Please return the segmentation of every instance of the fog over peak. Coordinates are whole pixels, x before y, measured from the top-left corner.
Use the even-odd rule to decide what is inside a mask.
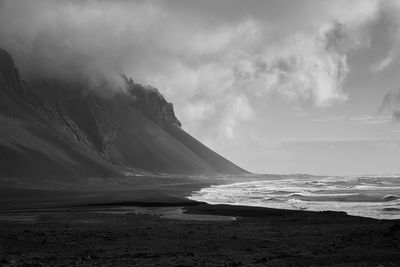
[[[348,71],[345,54],[349,42],[341,24],[328,18],[315,34],[310,34],[302,30],[283,37],[279,35],[290,29],[277,29],[258,15],[252,16],[238,14],[237,18],[226,14],[211,27],[202,16],[201,9],[193,10],[191,6],[182,3],[183,15],[173,11],[171,6],[178,5],[179,1],[167,7],[160,1],[74,1],[70,0],[56,1],[43,0],[35,1],[3,1],[1,8],[0,29],[0,44],[12,53],[25,76],[29,77],[74,79],[83,77],[95,80],[99,77],[116,80],[123,72],[147,83],[153,83],[157,86],[166,87],[167,93],[173,97],[176,92],[190,98],[196,95],[200,95],[189,109],[199,105],[210,95],[234,90],[239,99],[250,98],[249,94],[263,94],[272,91],[277,91],[290,99],[310,99],[317,105],[325,105],[337,100],[341,101],[346,98],[342,85]],[[197,12],[197,17],[189,18],[190,12]],[[231,6],[240,5],[237,1]]]
[[[90,80],[94,81],[111,80],[118,80],[126,68],[127,64],[131,62],[136,40],[132,40],[136,30],[132,26],[145,21],[138,16],[146,16],[146,8],[140,8],[140,14],[135,14],[134,4],[130,4],[131,10],[125,12],[120,3],[113,3],[105,1],[48,1],[44,0],[34,1],[20,1],[4,1],[1,6],[0,45],[7,49],[14,57],[25,78],[52,78],[70,80]],[[127,24],[126,22],[127,16],[132,16]],[[120,16],[125,18],[118,20]]]
[[[396,10],[400,10],[395,1],[372,0],[368,1],[293,1],[289,0],[217,1],[127,1],[123,0],[111,1],[101,0],[81,1],[67,0],[53,1],[3,0],[0,6],[0,45],[11,53],[25,78],[87,79],[96,84],[103,81],[121,82],[121,74],[125,74],[140,83],[158,88],[175,107],[177,115],[187,130],[214,148],[219,144],[234,142],[244,131],[242,125],[252,121],[263,121],[265,109],[271,99],[280,101],[295,113],[300,114],[309,107],[322,110],[348,102],[350,96],[347,84],[349,76],[353,71],[349,54],[368,49],[374,41],[371,37],[371,27],[387,16],[394,25],[398,22]],[[394,42],[388,54],[374,58],[371,67],[376,74],[394,64],[400,42]]]

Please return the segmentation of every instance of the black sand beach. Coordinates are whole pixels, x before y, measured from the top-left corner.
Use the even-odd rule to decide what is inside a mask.
[[[125,186],[125,194],[120,194],[121,190],[116,190],[117,186],[107,194],[105,188],[92,189],[91,194],[86,194],[82,188],[74,194],[50,189],[43,190],[41,194],[30,194],[30,207],[23,207],[15,196],[23,196],[14,192],[22,190],[22,185],[3,187],[3,192],[13,187],[13,199],[2,193],[2,210],[0,216],[0,266],[269,266],[400,266],[400,221],[380,220],[350,216],[344,213],[295,211],[239,206],[219,205],[210,205],[187,200],[184,196],[208,183],[199,184],[195,178],[152,178],[148,180],[154,182],[151,189],[146,189],[146,184],[140,185],[143,178],[131,183],[131,189]],[[31,190],[24,188],[25,200]],[[39,196],[48,200],[44,202]],[[49,205],[51,199],[56,200]],[[158,180],[158,186],[154,186]]]
[[[156,1],[142,0],[58,0],[0,0],[0,267],[89,266],[225,266],[325,266],[400,267],[400,59],[400,1],[390,0],[349,1],[241,0]]]

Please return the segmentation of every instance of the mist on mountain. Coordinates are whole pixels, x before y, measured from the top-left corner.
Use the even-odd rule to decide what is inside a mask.
[[[175,115],[173,107],[156,88],[135,83],[132,79],[123,75],[119,78],[124,85],[123,90],[112,88],[113,84],[106,82],[97,87],[85,80],[48,78],[36,78],[29,81],[22,80],[11,56],[4,50],[0,50],[0,122],[2,126],[0,130],[0,177],[20,177],[38,181],[49,179],[61,179],[65,181],[78,181],[86,177],[109,177],[144,172],[191,174],[245,173],[245,171],[214,152],[193,138],[181,128],[181,123]]]

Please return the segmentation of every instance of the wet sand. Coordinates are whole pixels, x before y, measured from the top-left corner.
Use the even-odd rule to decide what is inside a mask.
[[[365,218],[348,216],[342,213],[292,211],[220,205],[199,204],[186,207],[122,207],[104,206],[100,208],[86,207],[54,210],[8,211],[0,214],[0,266],[7,266],[245,266],[400,266],[400,221],[382,221]],[[182,216],[181,209],[187,213]]]
[[[187,200],[184,196],[202,186],[202,184],[173,180],[156,185],[152,189],[139,183],[123,191],[119,188],[107,194],[104,188],[98,190],[94,189],[87,193],[83,190],[70,195],[68,190],[52,189],[47,188],[43,194],[34,193],[25,195],[27,188],[14,187],[14,191],[22,194],[0,195],[1,204],[0,219],[0,266],[400,266],[400,221],[378,220],[351,216],[338,212],[313,212],[224,205],[211,205]],[[22,205],[28,197],[30,201],[29,205]],[[119,192],[125,192],[121,198]]]

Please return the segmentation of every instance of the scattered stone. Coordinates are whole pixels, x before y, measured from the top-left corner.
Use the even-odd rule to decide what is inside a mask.
[[[263,257],[259,259],[255,260],[255,263],[265,263],[270,261],[269,257],[263,256],[265,257]]]
[[[196,253],[192,252],[188,252],[187,254],[186,252],[186,256],[191,257],[196,257]]]
[[[134,257],[137,258],[147,258],[148,256],[146,253],[138,252],[134,254]]]
[[[240,261],[225,261],[225,262],[224,266],[227,267],[236,267],[243,266],[243,263]]]

